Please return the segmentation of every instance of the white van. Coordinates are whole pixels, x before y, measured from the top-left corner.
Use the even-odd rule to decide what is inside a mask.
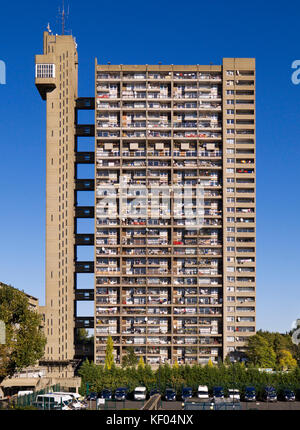
[[[137,400],[145,400],[147,392],[146,387],[136,387],[134,391],[134,399]]]
[[[64,396],[64,398],[66,398],[70,400],[69,405],[72,409],[83,409],[83,404],[77,399],[81,396],[79,394],[70,392],[53,392],[52,394],[59,396]]]
[[[207,386],[203,386],[199,385],[198,387],[197,396],[199,399],[205,399],[205,400],[209,399],[209,395],[208,388]]]
[[[72,409],[68,406],[72,400],[72,396],[58,395],[52,393],[48,393],[50,394],[38,395],[35,402],[34,401],[34,405],[41,409],[50,410],[55,409],[70,410]]]
[[[240,398],[240,393],[238,389],[228,389],[229,398],[232,400],[238,400],[239,402]]]

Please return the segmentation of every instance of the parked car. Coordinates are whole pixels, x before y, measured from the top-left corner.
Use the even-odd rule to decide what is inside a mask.
[[[103,389],[100,394],[99,397],[99,398],[107,400],[111,400],[112,398],[112,391],[108,389]]]
[[[240,393],[238,389],[234,389],[230,388],[228,389],[228,393],[229,399],[230,399],[234,401],[237,400],[235,401],[240,401]]]
[[[250,387],[246,387],[245,390],[244,400],[249,402],[254,401],[256,401],[256,391],[254,387],[248,386]]]
[[[288,389],[284,389],[283,392],[283,400],[288,401],[295,401],[296,399],[295,393],[292,390]]]
[[[263,393],[263,400],[265,401],[272,402],[276,402],[277,400],[277,394],[275,388],[271,386],[266,386]]]
[[[182,395],[181,396],[183,401],[185,401],[185,400],[193,397],[193,391],[191,387],[183,387],[182,391]]]
[[[215,400],[224,399],[224,391],[223,387],[217,386],[215,387],[213,387],[213,399]]]
[[[150,397],[156,394],[160,394],[160,391],[157,389],[151,389],[149,396]]]
[[[146,387],[136,387],[133,393],[134,400],[145,400],[146,398],[147,392]]]
[[[99,395],[95,392],[91,392],[91,393],[87,395],[86,400],[91,401],[96,401],[98,396]]]
[[[171,388],[167,388],[165,392],[165,400],[170,401],[175,401],[176,399],[176,392],[175,390]]]
[[[198,387],[197,396],[199,399],[207,399],[205,400],[209,399],[209,395],[208,388],[207,386],[203,386],[199,385]]]
[[[127,400],[126,399],[128,395],[128,389],[123,387],[119,387],[121,388],[117,388],[115,392],[115,399],[119,401],[123,400]]]

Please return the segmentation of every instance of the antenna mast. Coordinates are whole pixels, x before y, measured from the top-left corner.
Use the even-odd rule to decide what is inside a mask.
[[[67,18],[69,14],[69,6],[67,12],[65,12],[64,4],[64,0],[62,2],[62,8],[61,12],[59,7],[59,14],[61,18],[62,35],[66,34],[65,33],[65,23]]]

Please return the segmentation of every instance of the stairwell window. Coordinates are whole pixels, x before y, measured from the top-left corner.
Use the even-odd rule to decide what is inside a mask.
[[[55,64],[36,64],[36,78],[55,78]]]

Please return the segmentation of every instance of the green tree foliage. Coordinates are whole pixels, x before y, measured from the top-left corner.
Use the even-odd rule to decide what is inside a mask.
[[[122,363],[122,367],[127,367],[136,366],[138,363],[138,358],[134,351],[134,347],[133,346],[129,346],[126,350],[126,353],[123,357]]]
[[[248,342],[247,351],[247,355],[250,362],[259,367],[266,368],[271,368],[275,367],[276,363],[276,354],[272,345],[272,342],[264,336],[258,332],[256,335],[250,337]]]
[[[269,367],[278,369],[282,368],[282,364],[283,356],[289,356],[286,352],[290,353],[292,357],[291,358],[300,364],[300,347],[292,343],[291,333],[282,334],[275,332],[261,331],[261,330],[249,338],[247,352],[247,356],[251,364],[266,368]],[[295,362],[286,358],[288,361],[290,366],[294,367]],[[285,350],[285,353],[281,352]]]
[[[145,365],[144,361],[142,356],[141,356],[138,363],[138,369],[144,369]]]
[[[152,369],[149,365],[145,364],[144,368],[130,367],[125,368],[114,366],[109,370],[106,370],[104,366],[99,366],[85,361],[81,367],[79,372],[82,378],[81,394],[85,394],[86,382],[89,382],[92,391],[100,392],[103,388],[108,388],[114,391],[117,387],[126,386],[131,391],[138,386],[145,386],[149,392],[153,388],[159,388],[162,394],[167,387],[174,387],[179,395],[183,386],[191,386],[195,392],[199,385],[207,385],[211,393],[214,386],[223,386],[225,391],[229,388],[237,388],[243,393],[246,386],[254,386],[259,395],[262,391],[265,385],[272,385],[278,390],[285,388],[289,388],[296,391],[300,386],[300,368],[297,367],[288,372],[279,371],[272,373],[260,371],[251,364],[248,368],[242,363],[238,362],[228,365],[210,366],[206,365],[204,366],[196,364],[192,366],[187,365],[171,366],[167,364],[160,365],[157,369]]]
[[[279,366],[284,370],[297,368],[297,362],[293,357],[290,351],[283,349],[281,349],[279,353]]]
[[[38,313],[30,309],[28,299],[24,292],[22,292],[10,286],[0,283],[0,320],[4,321],[6,328],[6,345],[0,345],[0,380],[9,375],[11,375],[16,371],[34,364],[43,357],[46,343],[46,339],[41,328],[42,318]]]
[[[113,341],[111,336],[108,336],[107,340],[106,349],[105,364],[105,368],[108,370],[110,370],[114,364],[113,347]]]

